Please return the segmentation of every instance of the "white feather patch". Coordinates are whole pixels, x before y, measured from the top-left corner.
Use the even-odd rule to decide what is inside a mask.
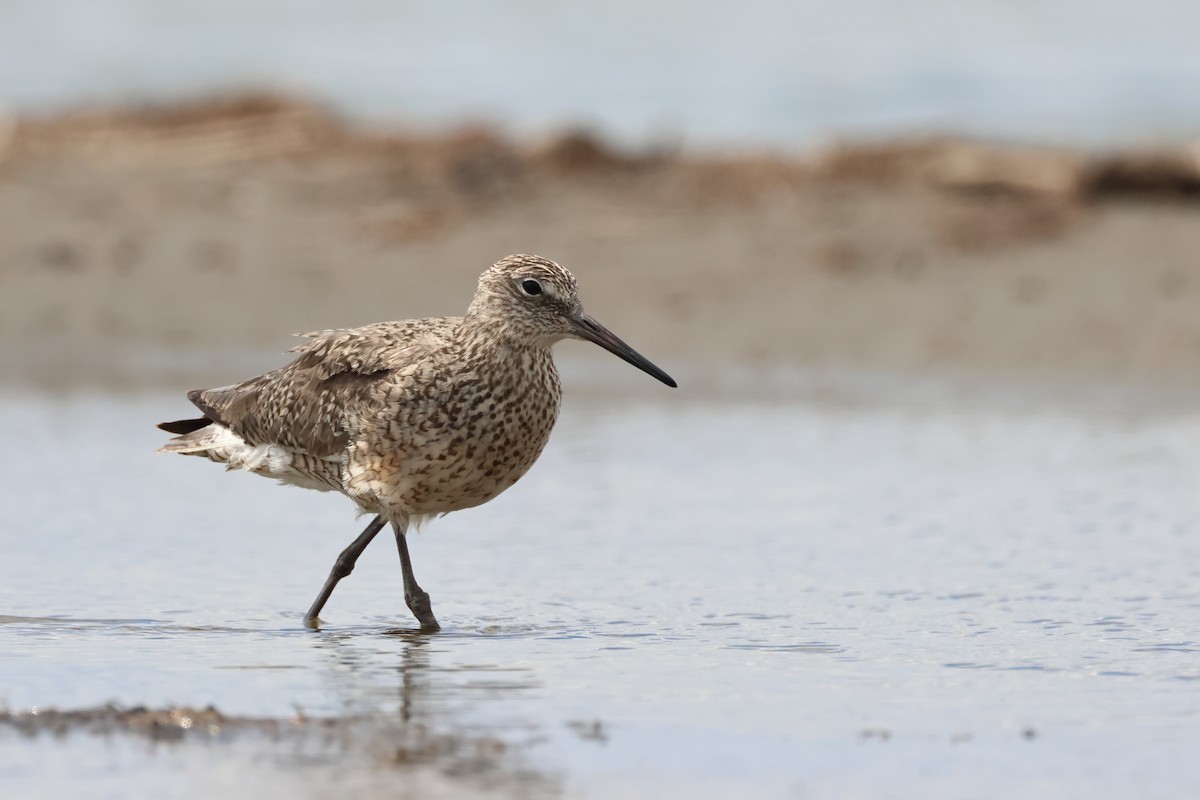
[[[295,467],[295,453],[282,446],[275,444],[250,445],[239,436],[228,429],[214,424],[192,433],[181,436],[168,442],[159,451],[201,456],[226,465],[227,470],[241,470],[276,479],[285,484],[324,491],[332,491],[334,487],[314,476],[305,474]],[[326,459],[336,461],[341,459]]]

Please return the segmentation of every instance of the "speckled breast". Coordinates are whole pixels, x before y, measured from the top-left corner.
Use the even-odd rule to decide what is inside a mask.
[[[442,397],[421,426],[409,431],[411,438],[406,454],[407,480],[402,481],[403,503],[413,514],[435,514],[472,507],[488,501],[516,483],[532,466],[546,445],[560,408],[561,390],[557,373],[547,350],[522,353],[510,362],[487,364],[473,371],[460,373],[462,377]]]

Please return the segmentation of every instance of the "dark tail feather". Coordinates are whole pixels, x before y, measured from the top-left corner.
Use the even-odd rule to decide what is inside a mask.
[[[156,426],[160,429],[173,434],[181,435],[190,433],[212,424],[212,420],[206,417],[202,417],[197,419],[187,419],[160,423]]]

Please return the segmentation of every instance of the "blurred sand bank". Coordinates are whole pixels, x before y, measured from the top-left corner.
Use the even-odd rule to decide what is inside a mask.
[[[699,372],[734,366],[1071,377],[1189,387],[1200,375],[1200,144],[1165,150],[1097,154],[946,138],[840,144],[803,157],[753,153],[619,152],[583,132],[539,142],[514,141],[483,126],[438,133],[354,130],[316,105],[269,95],[245,95],[169,107],[93,111],[0,123],[0,368],[5,383],[126,387],[179,386],[231,380],[279,364],[292,332],[464,311],[480,270],[510,252],[536,252],[560,261],[577,273],[588,310],[669,370],[679,363]]]

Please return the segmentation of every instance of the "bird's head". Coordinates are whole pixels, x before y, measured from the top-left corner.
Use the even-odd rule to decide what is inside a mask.
[[[480,276],[477,292],[466,317],[474,324],[484,326],[494,334],[532,346],[548,346],[565,338],[583,339],[595,343],[668,385],[676,387],[675,381],[584,311],[578,296],[576,280],[570,272],[553,261],[535,255],[517,254],[500,260]]]

